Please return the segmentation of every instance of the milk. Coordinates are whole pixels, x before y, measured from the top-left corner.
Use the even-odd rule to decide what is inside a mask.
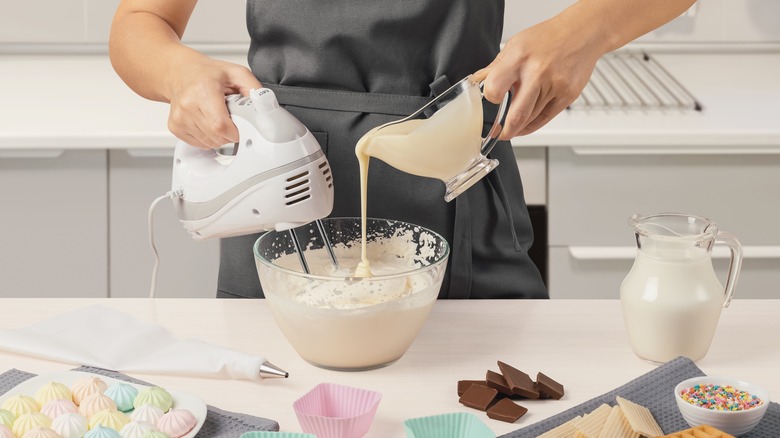
[[[482,144],[481,136],[483,120],[482,107],[482,97],[479,87],[471,86],[441,108],[428,119],[415,119],[384,127],[374,128],[359,139],[355,149],[360,168],[361,200],[361,213],[363,233],[362,259],[355,272],[355,276],[364,277],[371,277],[370,263],[366,256],[365,247],[366,238],[365,231],[368,170],[370,157],[375,157],[400,170],[415,175],[439,179],[445,182],[458,175],[479,157]]]
[[[632,347],[637,355],[644,359],[655,362],[665,362],[681,355],[697,360],[703,358],[709,349],[724,302],[724,289],[714,272],[708,252],[702,248],[686,251],[683,258],[677,251],[666,251],[657,249],[653,251],[640,250],[632,268],[621,287],[621,301],[624,318]]]

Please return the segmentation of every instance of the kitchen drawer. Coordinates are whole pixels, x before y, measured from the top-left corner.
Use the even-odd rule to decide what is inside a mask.
[[[636,252],[635,247],[551,247],[549,254],[549,287],[550,297],[554,299],[610,299],[619,298],[620,285],[632,267]],[[780,254],[780,246],[747,246],[745,250],[742,268],[735,293],[735,298],[780,298]],[[713,265],[720,280],[724,285],[728,266],[728,249],[717,246],[713,254]]]
[[[524,146],[513,148],[516,161],[521,177],[525,201],[527,205],[545,205],[547,201],[547,148],[543,147],[529,147]]]
[[[170,190],[173,147],[169,149],[151,150],[111,150],[109,157],[109,188],[110,258],[110,297],[145,297],[149,295],[154,258],[149,242],[148,231],[148,213],[150,205],[155,199]],[[165,199],[158,204],[153,217],[155,242],[160,258],[156,292],[156,296],[166,298],[176,297],[215,298],[219,258],[219,245],[217,240],[196,242],[186,232],[177,219],[171,200]]]
[[[716,222],[720,229],[734,233],[744,245],[769,246],[780,245],[780,232],[777,225],[780,211],[780,154],[738,154],[739,148],[719,154],[675,154],[672,148],[666,152],[643,149],[641,153],[634,153],[631,147],[613,149],[606,155],[598,148],[579,150],[561,147],[549,149],[548,183],[549,241],[551,246],[624,246],[633,244],[633,232],[626,222],[632,213],[684,212],[708,217]]]
[[[0,225],[0,297],[106,297],[108,285],[107,264],[107,222],[106,151],[52,150],[0,150],[0,199],[2,203]]]

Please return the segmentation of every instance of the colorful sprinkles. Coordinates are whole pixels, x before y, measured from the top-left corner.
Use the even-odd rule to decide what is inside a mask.
[[[758,397],[747,392],[735,388],[729,385],[723,385],[703,384],[687,388],[681,391],[681,395],[682,399],[689,403],[706,409],[722,411],[741,411],[750,409],[762,405],[763,401]]]

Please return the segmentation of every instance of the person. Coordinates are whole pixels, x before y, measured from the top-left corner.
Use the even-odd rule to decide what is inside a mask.
[[[678,16],[693,4],[695,0],[579,0],[555,16],[517,33],[499,51],[503,24],[504,0],[395,0],[387,2],[332,0],[247,0],[247,26],[251,40],[247,68],[205,56],[180,42],[197,0],[121,0],[112,23],[109,45],[111,64],[127,85],[144,98],[171,103],[168,127],[174,135],[196,148],[215,148],[238,141],[238,134],[227,113],[224,96],[263,86],[271,88],[283,105],[315,134],[327,156],[334,176],[335,196],[332,216],[359,216],[359,177],[354,148],[358,138],[375,126],[404,117],[418,109],[423,101],[470,74],[483,81],[485,99],[498,104],[508,90],[513,95],[501,136],[502,140],[535,132],[563,110],[582,92],[599,58]],[[451,254],[439,298],[547,298],[543,278],[527,254],[533,239],[520,176],[509,141],[500,141],[490,154],[500,162],[499,167],[449,204],[443,201],[444,186],[440,181],[405,174],[377,160],[372,160],[368,192],[368,215],[420,224],[442,234],[451,245]],[[251,249],[257,235],[222,239],[217,297],[263,297]]]

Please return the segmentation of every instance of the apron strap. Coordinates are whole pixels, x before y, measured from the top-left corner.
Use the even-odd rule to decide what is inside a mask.
[[[405,117],[413,113],[430,102],[431,98],[427,97],[334,90],[282,85],[263,83],[264,87],[271,89],[275,94],[280,104],[306,108],[325,110],[379,114]]]
[[[405,117],[415,112],[430,102],[432,97],[415,96],[335,90],[273,84],[264,82],[263,86],[273,90],[280,104],[312,109],[364,113],[369,113]],[[430,86],[434,96],[446,91],[451,85],[445,76],[440,76]],[[497,112],[497,106],[485,101],[483,105],[483,114],[485,119],[491,122],[495,119]]]

